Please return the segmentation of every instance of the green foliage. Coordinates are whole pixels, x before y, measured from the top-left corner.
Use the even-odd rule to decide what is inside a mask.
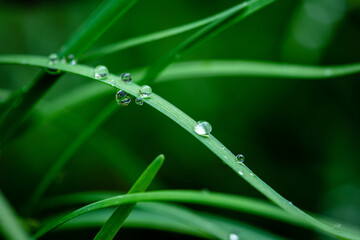
[[[44,198],[45,193],[52,194],[56,189],[50,190],[66,167],[72,168],[79,159],[74,155],[90,150],[89,156],[95,152],[100,155],[101,166],[108,165],[112,172],[125,178],[127,183],[132,183],[144,165],[138,152],[132,152],[128,138],[122,131],[135,135],[137,131],[141,132],[141,139],[136,139],[136,144],[141,145],[143,152],[149,152],[160,137],[148,135],[141,125],[148,117],[139,115],[135,124],[126,125],[131,117],[128,109],[122,108],[118,111],[122,121],[111,129],[122,129],[115,134],[107,133],[104,122],[111,120],[119,108],[114,101],[103,107],[108,94],[120,89],[135,97],[139,97],[140,84],[158,83],[179,84],[171,81],[200,79],[217,78],[228,78],[222,89],[237,89],[239,82],[232,78],[247,77],[297,79],[327,79],[335,82],[341,78],[350,78],[360,72],[360,63],[316,66],[267,61],[223,60],[193,60],[177,63],[173,63],[186,56],[209,40],[220,36],[225,30],[251,15],[259,16],[258,11],[274,0],[249,0],[210,17],[177,27],[113,43],[87,52],[106,31],[115,32],[115,28],[109,28],[138,1],[105,0],[78,29],[59,51],[60,58],[73,53],[80,61],[97,60],[101,57],[145,43],[152,42],[198,28],[203,28],[181,41],[148,67],[138,68],[131,72],[134,82],[124,83],[117,74],[109,73],[104,80],[95,79],[93,66],[81,64],[71,65],[64,62],[50,65],[47,57],[26,54],[22,55],[0,55],[0,65],[12,64],[56,70],[62,74],[53,75],[42,72],[26,89],[0,89],[1,118],[0,127],[2,152],[22,154],[18,149],[27,151],[29,141],[36,148],[36,140],[32,139],[45,124],[53,123],[77,134],[57,143],[67,142],[65,146],[59,145],[54,150],[43,148],[37,153],[49,156],[47,164],[31,163],[36,156],[29,158],[30,164],[13,169],[29,169],[30,176],[39,167],[45,169],[46,165],[50,166],[32,192],[28,201],[24,205],[23,195],[19,205],[26,210],[20,211],[21,221],[2,194],[0,194],[0,233],[9,239],[29,239],[28,230],[35,233],[32,238],[39,238],[56,228],[73,229],[102,227],[94,239],[113,239],[122,226],[155,229],[186,234],[197,237],[213,239],[284,239],[264,230],[224,217],[220,214],[209,214],[164,202],[188,203],[228,209],[231,213],[238,211],[283,222],[341,239],[359,239],[359,232],[356,227],[339,225],[338,221],[326,219],[304,211],[283,197],[260,178],[247,165],[238,162],[234,154],[227,147],[211,134],[205,137],[194,133],[195,120],[155,92],[150,97],[144,99],[144,109],[148,105],[175,122],[213,153],[239,177],[243,179],[272,202],[236,195],[193,190],[166,190],[145,192],[162,165],[165,156],[159,155],[143,173],[127,194],[120,195],[111,192],[95,193],[77,192],[76,187],[63,190],[76,193],[56,197]],[[51,102],[43,97],[61,76],[75,78],[74,74],[85,82],[96,80],[85,84],[66,83],[75,85],[53,96]],[[196,177],[208,175],[221,186],[227,185],[217,174],[209,173],[198,161],[199,155],[207,154],[195,145],[196,150],[191,153],[190,169],[194,168]],[[168,135],[167,146],[171,152],[172,143],[176,143],[176,151],[182,161],[189,161],[182,157],[183,149],[182,141],[165,130]],[[107,189],[105,181],[112,176],[98,173],[101,169],[93,166],[92,173],[97,184]],[[182,174],[180,178],[187,178],[191,174],[181,169],[182,164],[174,162],[176,169],[167,174]],[[209,99],[208,108],[212,108],[211,104],[217,101],[220,91],[215,87],[216,93]],[[49,219],[48,209],[67,211]],[[155,179],[156,188],[166,189],[169,183]],[[66,131],[61,131],[59,135],[55,135],[52,139],[66,138]],[[237,116],[231,127],[245,122]],[[28,120],[24,120],[39,101],[38,106]],[[88,168],[87,164],[75,175],[79,176]],[[179,90],[181,100],[187,100],[184,93]],[[76,210],[71,207],[86,204]],[[233,184],[232,189],[237,190],[238,186]],[[31,221],[40,222],[33,226]],[[85,113],[81,110],[86,104]],[[226,117],[218,113],[221,119]],[[264,91],[261,86],[257,91]],[[191,107],[197,104],[188,103]],[[155,119],[154,124],[160,125]],[[317,180],[311,180],[312,185]]]

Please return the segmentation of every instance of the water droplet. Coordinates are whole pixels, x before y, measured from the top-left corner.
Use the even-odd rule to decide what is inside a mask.
[[[57,54],[55,53],[51,53],[53,54],[50,54],[48,58],[49,60],[48,64],[51,65],[57,64],[59,62],[59,58]]]
[[[140,96],[143,98],[149,98],[151,96],[152,92],[152,88],[150,86],[146,85],[142,86],[139,90]]]
[[[340,229],[344,226],[341,225],[343,224],[337,223],[333,225],[333,228],[336,229]]]
[[[96,67],[94,71],[95,77],[97,79],[106,79],[108,74],[109,73],[107,68],[105,66],[101,65],[100,65]]]
[[[290,201],[288,201],[289,206],[290,205],[292,205],[294,204]]]
[[[130,73],[122,73],[120,76],[120,78],[123,82],[128,83],[132,81],[132,78]]]
[[[238,162],[239,163],[243,163],[245,159],[244,155],[240,154],[238,154],[237,156],[236,154],[236,158]]]
[[[252,172],[250,172],[250,176],[255,177],[256,175]]]
[[[74,54],[69,54],[66,58],[66,62],[71,65],[75,65],[77,63],[77,59],[75,58]]]
[[[117,92],[116,96],[116,100],[119,105],[126,106],[131,102],[131,97],[125,92],[121,90]]]
[[[198,121],[194,128],[194,131],[199,135],[203,136],[207,136],[211,133],[212,129],[212,127],[209,122],[203,121]]]
[[[55,65],[59,63],[59,58],[57,54],[55,53],[53,53],[49,55],[48,60],[49,58],[48,64],[51,65]],[[54,69],[50,67],[48,68],[44,68],[45,71],[50,74],[58,74],[62,71],[55,69]]]
[[[142,106],[144,102],[141,98],[136,98],[135,101],[136,104]]]
[[[240,239],[238,235],[234,233],[230,233],[229,236],[229,240],[239,240]]]
[[[238,173],[242,176],[244,173],[242,171],[238,171]]]

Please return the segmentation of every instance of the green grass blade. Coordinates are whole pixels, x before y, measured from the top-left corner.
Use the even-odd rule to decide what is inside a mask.
[[[107,119],[108,119],[111,114],[115,112],[115,109],[119,107],[112,101],[108,106],[103,109],[99,114],[97,114],[93,121],[92,121],[86,126],[81,131],[77,136],[68,146],[54,163],[39,184],[31,196],[25,210],[28,213],[34,209],[34,207],[49,186],[52,182],[58,175],[61,170],[72,156],[101,124]]]
[[[333,235],[350,239],[356,239],[345,231],[338,231],[327,225],[320,222],[299,209],[284,198],[252,172],[246,165],[238,163],[233,153],[229,150],[211,134],[207,137],[198,136],[194,131],[195,121],[183,112],[153,92],[150,98],[143,101],[158,110],[181,126],[201,142],[231,168],[240,176],[256,189],[268,198],[293,216],[307,221],[315,227],[325,232],[333,234]],[[98,81],[123,90],[134,96],[138,96],[139,92],[140,86],[134,83],[127,84],[122,82],[119,77],[109,73],[108,79]],[[94,69],[91,67],[83,65],[70,65],[59,63],[56,68],[61,70],[94,79]],[[18,59],[17,63],[26,61],[30,64],[41,66],[48,64],[43,57],[35,57],[37,60],[29,62],[29,58],[23,59]],[[9,63],[10,62],[5,60],[14,60],[14,56],[0,57],[0,62],[5,62]]]
[[[141,36],[136,37],[121,41],[111,44],[92,50],[88,51],[81,59],[82,61],[86,61],[95,59],[126,49],[146,43],[151,42],[169,37],[186,32],[205,25],[212,22],[222,18],[230,14],[234,9],[238,7],[237,5],[224,11],[203,19],[187,24],[172,28],[161,31],[156,32]]]
[[[72,36],[64,45],[60,50],[59,55],[60,57],[64,56],[68,54],[74,54],[74,56],[79,57],[92,46],[95,41],[103,34],[108,30],[111,25],[112,25],[133,6],[138,0],[106,0],[100,5],[78,29]]]
[[[119,206],[105,223],[97,234],[94,239],[97,240],[112,240],[115,236],[135,206],[136,202],[132,204],[124,205]],[[132,187],[129,191],[128,194],[147,191],[146,190],[160,169],[163,163],[164,159],[164,155],[159,155],[146,169]]]
[[[283,238],[252,226],[247,225],[241,222],[221,217],[214,215],[197,213],[181,207],[172,204],[156,203],[138,203],[133,211],[128,218],[124,225],[127,228],[143,228],[180,233],[190,235],[207,239],[211,237],[211,232],[207,230],[206,226],[200,226],[204,230],[202,231],[195,227],[197,223],[192,217],[187,218],[186,222],[179,219],[177,219],[176,212],[195,215],[205,220],[212,225],[215,224],[221,227],[226,233],[237,233],[245,239],[272,240],[279,240]],[[71,220],[60,227],[59,230],[76,229],[80,229],[98,227],[102,225],[110,215],[113,209],[101,209],[90,214],[88,213]],[[56,219],[57,217],[52,218]]]
[[[12,240],[29,240],[30,238],[29,234],[26,231],[19,220],[19,219],[16,215],[11,206],[3,194],[1,190],[0,193],[0,235],[4,235],[5,239]]]
[[[60,49],[59,54],[60,58],[69,54],[74,54],[78,59],[108,28],[132,6],[137,0],[107,0],[102,2],[102,3],[94,12],[72,36],[66,44]],[[52,75],[42,71],[35,80],[18,96],[14,100],[17,104],[12,104],[4,119],[0,123],[0,132],[2,136],[0,140],[0,147],[6,144],[8,139],[10,139],[21,124],[28,115],[31,110],[61,76],[63,74]]]
[[[124,224],[124,228],[136,228],[157,230],[164,231],[179,233],[203,238],[208,239],[208,235],[195,229],[191,225],[186,225],[172,218],[170,218],[142,210],[137,209],[137,206],[132,212]],[[75,229],[79,229],[101,227],[104,222],[108,219],[112,212],[111,209],[102,209],[104,210],[99,210],[90,214],[86,214],[79,217],[71,220],[60,227],[59,230]]]
[[[146,208],[147,210],[155,213],[163,215],[176,220],[182,223],[191,225],[197,230],[205,234],[211,236],[216,238],[214,239],[221,239],[228,240],[230,233],[217,225],[193,212],[190,211],[183,207],[178,206],[176,207],[170,205],[162,204],[152,204]]]
[[[145,75],[143,80],[141,80],[141,84],[148,84],[154,81],[163,70],[169,65],[176,60],[181,58],[206,41],[212,38],[233,25],[239,21],[250,15],[259,9],[274,1],[275,0],[251,0],[238,5],[237,5],[229,14],[218,20],[208,25],[197,32],[191,36],[172,50],[148,69]]]
[[[226,194],[209,192],[205,193],[200,191],[190,190],[164,190],[162,191],[154,191],[143,193],[137,193],[117,196],[102,200],[85,206],[65,216],[46,226],[36,233],[35,237],[39,237],[75,217],[100,209],[116,206],[120,204],[127,204],[142,201],[146,202],[163,201],[180,202],[185,203],[200,204],[229,209],[235,211],[240,211],[263,216],[267,216],[271,218],[294,224],[298,226],[319,230],[319,226],[307,221],[307,219],[291,215],[278,208],[267,203],[261,200],[257,200],[246,197],[232,195]],[[359,239],[359,232],[355,232],[344,227],[344,228],[336,230],[326,231],[336,236],[340,236],[346,239]]]

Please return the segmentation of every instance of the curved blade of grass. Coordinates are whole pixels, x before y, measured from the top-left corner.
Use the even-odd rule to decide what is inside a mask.
[[[74,54],[78,59],[108,28],[132,6],[137,0],[105,0],[80,27],[60,50],[59,53],[59,57],[61,58],[69,54]],[[13,97],[17,104],[12,104],[4,119],[0,123],[0,132],[2,136],[0,139],[0,147],[4,145],[10,139],[26,117],[30,111],[61,76],[63,74],[53,75],[42,71],[38,76],[26,89],[17,96]]]
[[[170,218],[175,219],[184,224],[189,224],[199,231],[216,238],[217,239],[221,239],[228,240],[230,233],[217,225],[214,224],[206,219],[191,211],[188,211],[186,208],[178,206],[176,207],[170,205],[162,204],[152,204],[146,208],[147,210],[155,213],[163,215]]]
[[[7,200],[3,194],[1,190],[0,191],[0,235],[4,235],[5,239],[14,240],[29,240],[30,236],[26,231],[20,222],[19,219],[10,204]]]
[[[52,182],[58,175],[61,170],[73,155],[91,135],[111,114],[115,112],[115,109],[119,107],[115,103],[111,102],[108,106],[103,109],[99,114],[97,114],[93,121],[92,121],[86,126],[81,131],[77,136],[68,146],[54,163],[39,184],[31,196],[26,207],[25,212],[29,213],[30,211],[34,210],[34,207],[49,186]]]
[[[46,226],[38,231],[35,235],[36,238],[41,236],[64,223],[82,214],[109,207],[117,206],[120,204],[127,204],[135,202],[145,202],[166,201],[187,203],[208,205],[210,206],[224,208],[232,210],[245,212],[263,216],[269,216],[273,219],[277,219],[289,223],[304,227],[308,227],[318,231],[319,230],[318,226],[313,224],[305,219],[290,215],[282,210],[262,201],[244,197],[231,195],[227,194],[196,191],[194,190],[164,190],[160,191],[154,191],[143,193],[137,193],[112,197],[82,207]],[[339,234],[346,235],[345,239],[359,239],[359,233],[354,233],[346,228],[332,231],[338,232],[335,236]]]
[[[97,240],[112,240],[122,226],[126,219],[134,208],[136,203],[131,204],[123,205],[116,208],[114,212],[110,217],[104,224],[100,230],[97,234],[94,239]],[[129,191],[128,194],[147,191],[146,190],[160,169],[164,161],[164,155],[159,155],[146,169],[141,175]]]
[[[203,19],[196,21],[187,24],[172,28],[152,33],[145,35],[132,38],[114,43],[92,50],[88,51],[81,59],[83,61],[87,61],[95,59],[126,49],[146,43],[154,41],[159,40],[179,34],[186,32],[205,25],[219,19],[223,18],[229,14],[237,7],[242,3],[237,5],[224,11]]]
[[[265,6],[274,1],[275,0],[250,0],[233,8],[231,12],[227,15],[216,21],[206,26],[197,32],[181,43],[158,61],[152,66],[148,69],[140,83],[143,84],[148,84],[154,81],[163,70],[169,65],[176,60],[181,58],[193,50],[198,47],[206,41],[214,37],[231,26]]]
[[[333,235],[349,239],[358,239],[352,234],[342,230],[334,229],[310,216],[305,213],[284,198],[264,182],[249,169],[246,165],[238,163],[234,154],[229,150],[211,134],[207,137],[197,135],[194,131],[195,121],[183,112],[153,92],[150,98],[143,101],[158,110],[181,126],[201,142],[231,168],[240,176],[256,189],[287,212],[295,217],[303,219],[307,221],[316,228]],[[138,96],[139,92],[140,86],[134,83],[123,83],[118,77],[113,74],[109,74],[108,78],[103,80],[98,81],[123,90],[134,96]],[[61,63],[56,65],[56,69],[95,79],[94,74],[94,69],[91,67],[83,65],[69,65]],[[47,65],[47,63],[43,57],[35,57],[36,61],[32,62],[28,62],[29,58],[15,60],[16,57],[2,56],[0,57],[0,61],[9,60],[19,63],[24,62],[38,66]]]
[[[142,210],[138,210],[136,206],[125,222],[124,225],[125,228],[134,228],[151,229],[156,230],[173,232],[185,234],[203,238],[208,239],[209,235],[206,234],[197,230],[193,227],[189,225],[186,225],[174,219],[163,216]],[[104,222],[108,219],[112,212],[111,209],[102,209],[104,210],[99,210],[90,214],[85,214],[77,218],[73,219],[61,226],[58,230],[77,229],[82,228],[97,227],[101,227]]]
[[[240,233],[242,238],[249,239],[269,240],[284,239],[280,237],[252,226],[247,225],[243,223],[225,218],[221,218],[215,215],[196,213],[172,204],[156,203],[138,203],[124,224],[124,227],[131,228],[144,228],[181,233],[203,238],[208,239],[211,235],[211,233],[206,233],[195,228],[197,222],[194,223],[194,219],[190,217],[183,222],[178,220],[175,215],[176,211],[195,214],[200,217],[211,223],[219,226],[229,233],[233,232]],[[102,209],[90,214],[85,214],[69,221],[60,227],[59,230],[68,229],[74,229],[94,227],[100,226],[104,223],[111,213],[108,209]],[[158,211],[153,211],[155,207],[162,211],[167,210],[168,212],[162,213]],[[205,226],[201,227],[207,231]],[[171,215],[167,214],[169,211]]]
[[[169,204],[159,203],[147,203],[141,205],[140,209],[145,209],[150,212],[168,217],[171,219],[176,219],[182,223],[190,225],[205,233],[210,234],[220,239],[229,240],[231,234],[235,234],[239,236],[239,239],[243,238],[246,239],[270,239],[266,236],[271,235],[254,228],[251,230],[243,225],[242,227],[238,225],[233,223],[232,225],[228,224],[229,222],[219,220],[214,223],[213,219],[210,216],[202,215],[192,210],[191,211],[184,207]],[[280,239],[273,235],[272,235],[273,239]]]

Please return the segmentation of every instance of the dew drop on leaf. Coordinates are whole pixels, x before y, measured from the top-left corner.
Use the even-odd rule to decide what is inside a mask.
[[[212,127],[209,122],[203,121],[198,121],[195,126],[194,129],[195,132],[199,135],[203,136],[207,136],[211,133],[212,129]]]
[[[149,98],[151,96],[152,92],[152,88],[150,86],[146,85],[142,86],[139,90],[140,96],[143,98]]]
[[[48,58],[49,60],[48,64],[51,65],[57,64],[59,62],[59,58],[57,54],[55,53],[51,53],[53,54],[50,54]]]
[[[100,65],[96,67],[94,71],[95,77],[95,79],[106,79],[108,75],[109,72],[108,71],[107,67],[103,66],[104,65]]]
[[[240,239],[238,235],[234,233],[230,233],[229,236],[229,240],[239,240]]]
[[[136,104],[140,106],[142,106],[144,102],[141,98],[136,98],[135,101]]]
[[[130,73],[122,73],[120,76],[120,78],[123,82],[128,83],[132,81],[132,78]]]
[[[243,163],[245,159],[244,155],[240,154],[236,155],[237,162],[239,163]]]
[[[117,92],[116,96],[116,100],[119,105],[126,106],[131,102],[131,97],[125,92],[121,90]]]

